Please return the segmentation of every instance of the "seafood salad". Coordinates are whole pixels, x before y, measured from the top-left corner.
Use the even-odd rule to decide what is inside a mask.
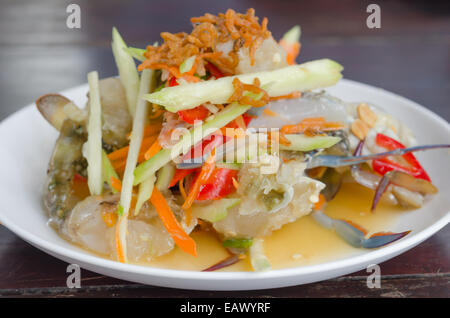
[[[192,31],[176,33],[162,32],[160,41],[143,49],[128,46],[115,27],[112,33],[112,49],[119,76],[101,79],[95,70],[88,74],[89,93],[86,107],[82,108],[60,94],[46,94],[35,102],[43,117],[60,132],[49,165],[43,200],[51,224],[65,240],[99,255],[122,262],[147,264],[176,250],[195,256],[202,252],[193,236],[199,232],[206,232],[220,242],[220,248],[226,250],[228,256],[205,267],[204,271],[219,270],[247,258],[255,271],[270,270],[271,262],[265,253],[264,240],[288,224],[309,216],[319,225],[336,233],[336,240],[343,240],[355,248],[377,248],[400,239],[409,233],[408,229],[401,233],[381,232],[368,236],[364,228],[354,222],[330,217],[325,212],[326,205],[339,193],[343,179],[350,179],[373,192],[372,212],[380,202],[412,208],[422,207],[427,198],[438,191],[413,152],[441,147],[446,145],[417,146],[411,130],[399,121],[368,101],[356,103],[343,101],[327,93],[324,88],[334,85],[341,79],[343,67],[333,60],[325,59],[296,63],[300,50],[301,27],[295,25],[278,42],[268,29],[268,18],[259,19],[252,8],[241,14],[229,9],[225,13],[211,14],[191,18]]]

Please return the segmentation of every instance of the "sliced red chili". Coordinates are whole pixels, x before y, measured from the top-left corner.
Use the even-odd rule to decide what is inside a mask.
[[[203,106],[201,105],[192,109],[178,111],[179,118],[190,124],[194,124],[196,120],[202,120],[202,121],[207,118],[209,114],[209,110]]]
[[[209,110],[203,106],[201,105],[191,109],[179,111],[178,112],[179,117],[184,121],[190,124],[194,124],[196,120],[202,120],[206,119],[209,114]],[[171,77],[168,81],[168,86],[170,87],[177,86],[179,85],[176,78],[175,77]]]
[[[173,76],[168,80],[167,84],[169,88],[170,87],[177,86],[179,85],[177,81],[177,78]]]
[[[401,171],[412,175],[416,175],[418,171],[413,168],[407,167],[390,160],[386,158],[382,158],[380,159],[373,160],[372,164],[374,171],[375,171],[380,174],[383,175],[390,171],[395,170]]]
[[[207,155],[211,152],[213,147],[218,147],[225,142],[227,141],[226,136],[223,135],[213,134],[201,141],[194,146],[182,157],[182,161],[184,161],[201,157]]]
[[[87,178],[77,173],[75,173],[73,179],[74,182],[87,182]]]
[[[175,186],[179,181],[183,179],[187,176],[191,174],[193,172],[199,170],[197,169],[177,169],[169,185],[169,188]]]
[[[234,192],[236,189],[233,184],[232,178],[237,178],[238,171],[237,170],[222,168],[215,168],[213,173],[206,183],[202,184],[198,195],[196,200],[216,200],[225,197],[230,194]],[[198,176],[198,172],[194,179],[193,184]]]
[[[396,170],[403,171],[410,174],[414,176],[431,182],[430,178],[424,169],[416,158],[412,153],[408,153],[402,156],[412,167],[412,169],[393,162],[393,161],[386,159],[374,160],[374,165],[378,167],[378,169],[383,170],[389,170],[387,171]],[[389,150],[393,150],[406,147],[403,144],[392,138],[383,134],[379,133],[376,136],[376,143],[380,146],[385,148]]]
[[[205,66],[206,70],[213,76],[217,79],[226,76],[213,64],[208,62]]]

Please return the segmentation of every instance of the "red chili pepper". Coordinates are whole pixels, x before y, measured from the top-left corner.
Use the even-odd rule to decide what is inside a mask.
[[[200,188],[199,194],[197,196],[196,200],[216,200],[224,197],[234,192],[236,189],[233,184],[232,179],[237,177],[238,170],[229,169],[225,168],[215,168],[213,173],[206,183],[202,184]],[[192,184],[194,184],[195,180],[198,176],[198,173],[197,173]]]
[[[380,146],[381,146],[389,150],[393,150],[401,148],[405,148],[405,146],[396,140],[385,135],[380,133],[378,133],[376,137],[376,143]],[[408,153],[402,156],[408,163],[409,163],[414,167],[419,168],[423,170],[423,169],[413,154],[414,153]]]
[[[382,175],[383,175],[390,171],[395,170],[401,171],[412,175],[415,176],[418,174],[418,170],[414,168],[410,167],[406,167],[393,161],[386,158],[383,158],[379,159],[373,160],[373,167],[375,171]]]
[[[373,160],[373,167],[375,171],[383,175],[389,171],[394,170],[399,170],[414,176],[414,177],[423,179],[431,182],[430,178],[418,161],[412,153],[408,153],[402,156],[412,167],[406,167],[390,160],[385,158],[381,159]],[[376,134],[376,143],[380,146],[385,148],[391,151],[397,149],[406,147],[403,144],[392,138],[380,133]]]
[[[250,115],[246,113],[245,112],[242,116],[245,124],[246,126],[246,128],[249,124],[255,117]],[[238,124],[233,120],[224,127],[228,128],[239,128]]]
[[[77,173],[75,173],[73,179],[74,182],[87,182],[87,178]]]
[[[169,188],[174,186],[181,180],[193,172],[199,170],[197,169],[177,169],[169,185]]]
[[[177,81],[177,78],[174,76],[172,76],[167,83],[168,87],[178,86],[179,85]]]
[[[213,147],[219,147],[219,146],[227,141],[226,136],[223,135],[213,134],[208,137],[204,139],[203,139],[201,143],[200,142],[194,146],[182,157],[182,161],[184,161],[201,157],[207,155],[211,152]]]
[[[205,66],[206,70],[213,76],[217,79],[226,76],[213,64],[208,62]]]
[[[179,111],[178,112],[179,118],[190,124],[194,124],[196,120],[204,120],[209,114],[209,110],[203,106],[201,105],[191,109]],[[179,85],[177,81],[176,77],[171,77],[168,81],[168,86],[170,87],[177,86]]]
[[[178,112],[179,118],[190,124],[194,124],[196,120],[202,120],[206,119],[209,114],[209,110],[203,106],[201,105],[191,109],[179,111]]]

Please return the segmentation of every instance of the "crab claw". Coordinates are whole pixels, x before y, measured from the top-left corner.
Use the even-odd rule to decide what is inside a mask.
[[[399,233],[385,232],[379,232],[374,234],[369,238],[364,241],[362,247],[365,248],[375,248],[384,246],[402,238],[411,232],[412,231],[407,231]]]
[[[366,249],[381,247],[400,239],[410,233],[410,231],[400,232],[402,233],[382,232],[376,233],[366,239],[367,232],[364,228],[350,221],[334,219],[325,215],[321,210],[317,210],[312,213],[313,218],[321,225],[330,230],[335,230],[337,234],[349,244],[354,247],[361,248],[368,248]]]

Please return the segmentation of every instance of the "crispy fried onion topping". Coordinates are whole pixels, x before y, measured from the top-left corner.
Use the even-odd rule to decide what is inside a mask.
[[[164,41],[161,46],[147,46],[145,54],[146,59],[138,68],[140,71],[146,68],[155,69],[166,69],[177,78],[183,76],[178,69],[181,63],[190,57],[197,56],[193,66],[187,75],[192,75],[196,73],[200,76],[206,75],[205,67],[205,63],[210,62],[219,67],[222,71],[228,75],[232,75],[239,62],[237,53],[242,46],[248,48],[252,66],[254,62],[255,51],[264,40],[272,34],[267,30],[268,19],[264,18],[260,24],[253,8],[249,8],[245,14],[237,13],[233,9],[228,9],[225,14],[219,12],[218,16],[207,13],[203,16],[190,18],[193,25],[193,31],[189,34],[183,32],[174,34],[167,32],[162,32],[161,37]],[[233,48],[226,56],[216,49],[217,43],[223,43],[229,41],[233,41]]]
[[[233,94],[229,97],[228,101],[229,103],[236,102],[243,105],[249,105],[253,107],[261,107],[267,104],[270,100],[269,96],[265,90],[260,87],[260,82],[258,78],[254,78],[253,84],[244,84],[236,77],[232,82],[234,89]]]

